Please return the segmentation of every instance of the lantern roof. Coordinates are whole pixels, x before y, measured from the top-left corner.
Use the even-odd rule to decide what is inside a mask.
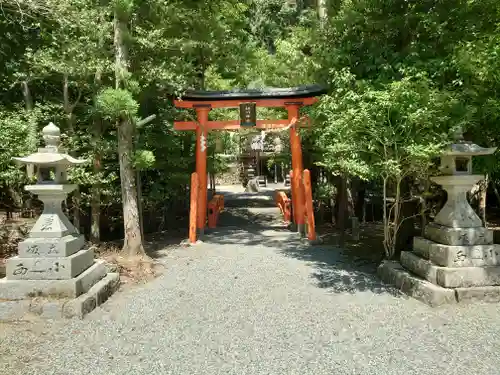
[[[446,151],[445,149],[444,155],[451,156],[472,156],[489,155],[494,153],[497,149],[497,147],[489,148],[485,148],[471,142],[463,142],[465,143],[460,143],[452,144]]]
[[[13,157],[13,160],[20,164],[26,164],[43,166],[66,165],[81,165],[88,161],[84,159],[77,159],[64,152],[59,152],[60,136],[60,129],[52,123],[51,123],[42,129],[43,138],[45,142],[46,146],[42,148],[39,148],[37,152],[24,157]]]
[[[485,148],[471,142],[465,141],[463,135],[463,130],[461,126],[457,126],[454,130],[453,136],[455,143],[452,144],[444,151],[443,155],[448,156],[472,156],[489,155],[494,153],[497,149],[497,147]]]

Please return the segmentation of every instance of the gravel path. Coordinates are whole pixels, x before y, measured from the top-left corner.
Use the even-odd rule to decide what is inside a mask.
[[[443,374],[500,374],[500,305],[490,304],[432,309],[414,300],[406,298],[379,283],[373,274],[374,264],[357,264],[339,249],[311,248],[300,245],[294,235],[278,228],[264,230],[253,224],[244,231],[228,227],[208,237],[205,243],[195,248],[172,250],[162,260],[167,270],[161,277],[145,285],[118,292],[101,308],[94,311],[84,321],[7,323],[0,326],[0,374],[62,374],[66,375],[113,374],[237,375],[248,374],[336,374],[424,375]]]

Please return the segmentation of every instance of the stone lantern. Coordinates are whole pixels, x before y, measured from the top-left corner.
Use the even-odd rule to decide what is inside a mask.
[[[66,239],[61,240],[83,247],[83,237],[79,236],[78,231],[72,224],[62,211],[61,204],[66,198],[68,194],[76,189],[77,185],[67,184],[67,170],[70,166],[83,164],[88,161],[74,158],[59,149],[60,139],[60,129],[52,123],[42,129],[43,136],[46,146],[37,150],[39,151],[25,157],[17,157],[13,158],[17,163],[35,167],[37,182],[35,185],[26,185],[25,190],[37,195],[40,200],[44,203],[44,209],[42,214],[30,232],[30,238],[63,238],[66,236],[72,236],[70,240]],[[29,245],[22,242],[23,247]]]
[[[441,176],[431,177],[432,181],[442,186],[448,193],[447,202],[431,223],[426,226],[422,237],[415,237],[413,243],[413,251],[402,251],[400,261],[384,261],[378,269],[379,274],[384,281],[394,284],[404,292],[433,306],[463,302],[480,301],[500,302],[500,245],[493,244],[493,232],[483,226],[482,221],[467,202],[467,192],[485,176],[472,174],[472,157],[493,154],[497,148],[484,148],[463,140],[462,131],[458,130],[455,134],[455,142],[446,149],[441,158]]]
[[[476,156],[493,154],[497,148],[484,148],[472,143],[464,141],[460,130],[455,135],[455,139],[456,143],[452,144],[442,155],[440,169],[443,174],[442,176],[431,177],[431,180],[437,184],[441,185],[448,195],[447,201],[445,205],[434,219],[434,223],[454,228],[472,228],[482,226],[482,221],[470,206],[467,200],[467,192],[471,190],[475,184],[484,179],[484,175],[472,175],[472,157]]]
[[[85,239],[72,224],[62,210],[62,203],[69,193],[76,189],[77,185],[67,184],[67,169],[72,166],[84,164],[86,160],[76,159],[59,149],[60,139],[60,129],[51,123],[43,129],[43,138],[46,145],[37,152],[25,157],[12,158],[18,163],[36,168],[37,184],[25,186],[25,190],[37,195],[44,205],[42,213],[30,231],[28,238],[18,244],[18,256],[10,258],[6,261],[6,277],[0,280],[0,319],[18,318],[27,312],[37,313],[50,318],[61,317],[82,316],[104,301],[115,290],[119,280],[119,274],[108,273],[102,260],[94,260],[93,249],[84,249]],[[32,297],[37,297],[36,303]]]

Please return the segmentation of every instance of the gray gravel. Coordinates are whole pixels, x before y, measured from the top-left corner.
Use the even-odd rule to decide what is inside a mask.
[[[247,374],[378,374],[382,375],[399,374],[472,374],[500,374],[500,305],[482,304],[432,309],[379,283],[373,274],[374,264],[357,264],[339,249],[303,247],[291,233],[275,228],[267,231],[253,226],[242,230],[224,228],[198,247],[173,250],[160,260],[166,265],[166,272],[153,282],[118,292],[102,307],[83,320],[0,324],[0,374],[104,374],[174,374],[178,375]]]

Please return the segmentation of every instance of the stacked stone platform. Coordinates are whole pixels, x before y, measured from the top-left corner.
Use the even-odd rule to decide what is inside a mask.
[[[386,282],[394,285],[409,295],[422,301],[432,306],[462,302],[477,301],[500,302],[500,245],[493,244],[493,232],[483,226],[460,228],[455,228],[433,223],[425,228],[423,237],[415,237],[413,244],[413,251],[402,252],[400,262],[386,261],[379,266],[378,272],[381,278]]]
[[[18,245],[18,255],[7,260],[6,265],[6,277],[0,280],[0,319],[21,319],[28,313],[34,313],[49,318],[83,316],[105,301],[119,286],[119,274],[108,272],[103,262],[94,260],[93,250],[85,247],[84,238],[65,215],[62,209],[62,203],[77,186],[67,183],[67,170],[69,166],[82,164],[87,161],[74,158],[59,149],[60,129],[51,123],[43,129],[43,136],[46,146],[38,149],[37,153],[14,159],[19,163],[36,167],[37,177],[37,184],[24,186],[26,190],[36,195],[43,203],[44,210],[29,233],[29,237]]]
[[[48,318],[71,317],[82,317],[106,300],[117,288],[119,284],[119,275],[114,273],[108,273],[104,262],[94,259],[93,248],[83,249],[85,243],[84,239],[69,222],[64,224],[60,219],[61,212],[53,211],[54,206],[47,205],[46,209],[31,232],[29,237],[18,245],[18,256],[7,259],[6,265],[6,277],[0,280],[0,319],[18,319],[29,313],[34,313]],[[38,231],[39,223],[51,223],[42,227]]]

